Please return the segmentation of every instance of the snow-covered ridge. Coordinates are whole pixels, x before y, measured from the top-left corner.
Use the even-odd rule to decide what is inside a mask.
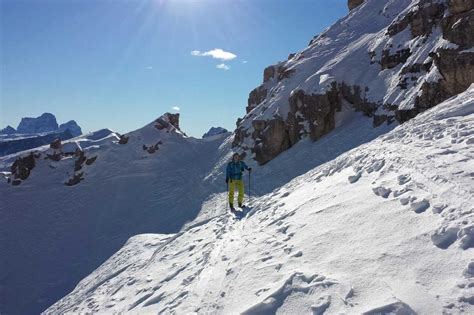
[[[177,233],[164,235],[146,234],[132,237],[125,246],[93,273],[81,281],[71,293],[49,308],[45,314],[70,313],[182,313],[251,314],[274,313],[358,314],[395,313],[412,314],[473,313],[474,259],[472,252],[474,245],[474,201],[472,161],[474,157],[474,85],[468,90],[372,141],[343,154],[253,201],[253,209],[244,221],[236,221],[225,213],[226,194],[216,194],[204,202],[202,212],[224,209],[203,220],[195,220]],[[265,168],[271,168],[285,161],[282,156],[267,164]],[[297,154],[298,150],[289,150],[286,155]]]
[[[216,136],[206,140],[187,137],[179,128],[178,115],[165,114],[142,128],[123,135],[104,129],[65,141],[56,141],[44,146],[0,158],[0,225],[2,229],[0,246],[2,254],[0,261],[2,296],[0,300],[0,312],[8,314],[36,314],[42,311],[70,291],[78,281],[91,272],[121,247],[131,236],[142,233],[174,233],[197,216],[202,202],[213,192],[225,190],[225,186],[211,180],[204,186],[199,185],[220,158],[218,149],[228,135]]]
[[[281,62],[264,69],[264,83],[250,93],[246,115],[239,121],[233,145],[249,155],[262,165],[307,136],[315,140],[335,129],[335,113],[341,111],[342,103],[348,103],[356,110],[372,117],[375,126],[385,122],[391,123],[395,120],[403,122],[446,99],[467,89],[474,80],[474,54],[470,50],[474,44],[474,38],[467,34],[474,33],[472,2],[460,0],[392,0],[386,1],[366,0],[347,15],[311,41],[308,47],[302,51],[289,56],[288,60]]]

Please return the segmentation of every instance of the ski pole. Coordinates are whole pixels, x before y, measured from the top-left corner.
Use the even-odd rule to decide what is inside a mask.
[[[249,204],[251,200],[251,171],[249,171],[249,194],[248,192],[249,196]]]

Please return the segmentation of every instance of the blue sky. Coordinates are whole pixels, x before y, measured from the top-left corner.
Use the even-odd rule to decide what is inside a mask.
[[[59,123],[75,118],[85,132],[106,127],[124,133],[141,127],[167,111],[176,112],[172,107],[179,107],[182,129],[190,135],[199,137],[212,126],[221,126],[233,131],[237,118],[244,115],[249,92],[261,83],[264,67],[287,58],[288,54],[303,49],[313,36],[348,13],[347,0],[139,0],[132,1],[108,0],[95,1],[45,0],[1,0],[0,128],[10,125],[16,127],[22,117],[35,117],[46,111],[55,114]]]

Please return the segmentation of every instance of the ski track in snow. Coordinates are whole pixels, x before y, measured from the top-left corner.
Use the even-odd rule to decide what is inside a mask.
[[[82,280],[72,292],[47,310],[47,314],[87,312],[116,312],[172,314],[194,313],[217,314],[337,314],[344,313],[385,314],[389,313],[408,314],[474,313],[474,261],[473,182],[474,88],[420,115],[416,118],[371,142],[354,149],[253,200],[251,212],[241,222],[216,209],[226,209],[226,193],[215,194],[202,205],[201,216],[174,235],[139,235],[131,238],[123,248],[89,276]],[[290,160],[284,156],[269,163],[268,167]]]

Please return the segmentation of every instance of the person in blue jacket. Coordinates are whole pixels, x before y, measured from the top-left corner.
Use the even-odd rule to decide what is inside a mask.
[[[237,186],[238,189],[238,203],[239,207],[243,207],[244,191],[244,185],[242,177],[244,170],[251,172],[252,169],[247,166],[245,162],[241,161],[238,153],[234,153],[231,160],[228,164],[226,170],[226,182],[228,185],[228,190],[229,204],[232,211],[235,210],[234,205],[234,191]]]

